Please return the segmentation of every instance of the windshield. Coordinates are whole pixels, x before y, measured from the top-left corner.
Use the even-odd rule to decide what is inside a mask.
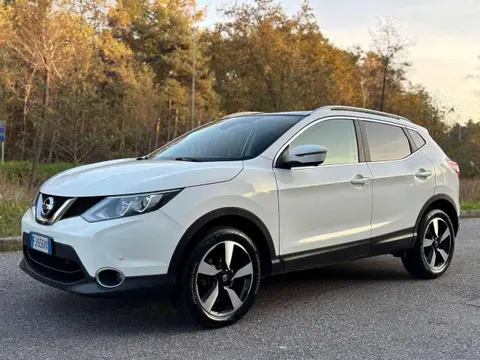
[[[264,151],[276,140],[290,128],[305,117],[297,115],[262,115],[236,117],[214,122],[182,136],[161,148],[149,156],[149,158],[172,160],[197,161],[223,161],[244,160],[256,157]]]

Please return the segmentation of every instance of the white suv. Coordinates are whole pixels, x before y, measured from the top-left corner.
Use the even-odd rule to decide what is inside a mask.
[[[262,277],[349,260],[384,254],[399,256],[409,273],[418,278],[435,278],[445,272],[452,260],[455,239],[459,226],[459,170],[457,164],[449,159],[424,129],[399,116],[351,107],[329,106],[312,111],[267,114],[253,113],[230,116],[207,124],[178,138],[146,157],[111,161],[78,167],[53,177],[41,187],[34,207],[26,212],[22,221],[24,256],[19,266],[34,278],[51,286],[84,295],[116,295],[132,291],[143,292],[150,289],[160,292],[171,291],[176,304],[194,319],[208,327],[224,326],[239,320],[252,306]]]

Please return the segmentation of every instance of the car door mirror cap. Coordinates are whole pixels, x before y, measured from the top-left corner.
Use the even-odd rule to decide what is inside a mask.
[[[291,150],[287,147],[280,158],[277,167],[290,169],[291,168],[298,167],[317,166],[322,164],[326,159],[327,153],[328,151],[326,147],[319,145],[301,145]]]

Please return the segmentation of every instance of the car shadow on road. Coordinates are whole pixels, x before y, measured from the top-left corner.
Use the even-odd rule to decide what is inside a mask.
[[[274,284],[275,282],[290,281],[295,282],[312,281],[355,280],[365,282],[388,281],[394,281],[411,280],[411,277],[403,268],[400,260],[390,256],[383,256],[375,258],[340,263],[333,265],[300,271],[279,275],[266,279],[268,284],[271,280]]]
[[[49,321],[60,321],[70,324],[69,328],[79,331],[93,331],[97,334],[123,335],[131,333],[141,334],[156,333],[182,333],[197,332],[200,328],[193,325],[173,308],[168,300],[150,296],[144,297],[113,299],[85,298],[55,290],[48,289],[49,294],[42,295],[49,297],[40,311],[50,314]],[[302,301],[307,301],[309,297],[317,297],[327,292],[332,296],[344,296],[345,290],[356,291],[368,284],[373,284],[377,282],[403,282],[412,281],[411,277],[403,269],[399,260],[364,260],[276,276],[265,279],[262,283],[257,307],[263,312],[270,312],[275,313],[281,310],[284,305],[281,301],[290,301],[300,296]]]

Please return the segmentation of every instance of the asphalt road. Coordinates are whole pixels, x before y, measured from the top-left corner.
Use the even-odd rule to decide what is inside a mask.
[[[321,269],[271,278],[263,282],[256,304],[249,314],[240,322],[228,328],[207,331],[193,326],[174,311],[168,304],[150,300],[107,300],[83,298],[47,287],[31,279],[18,268],[20,253],[0,253],[0,359],[203,359],[455,359],[480,359],[480,219],[470,219],[462,221],[453,264],[444,276],[434,281],[413,280],[403,269],[400,260],[386,256],[337,265]]]

